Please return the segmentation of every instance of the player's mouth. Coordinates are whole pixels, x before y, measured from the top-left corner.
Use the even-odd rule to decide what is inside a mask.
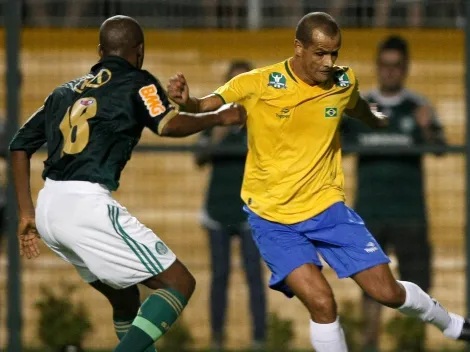
[[[329,77],[330,76],[332,71],[330,70],[328,71],[319,71],[319,74],[325,77]]]

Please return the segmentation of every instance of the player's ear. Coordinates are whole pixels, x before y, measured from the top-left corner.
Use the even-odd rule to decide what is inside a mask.
[[[104,55],[101,45],[102,44],[98,44],[97,49],[98,55],[99,53],[99,55],[101,59]]]
[[[303,44],[297,39],[295,39],[294,44],[294,52],[296,56],[302,56],[303,50]]]
[[[144,45],[142,42],[137,48],[137,66],[139,69],[142,68],[144,59]]]

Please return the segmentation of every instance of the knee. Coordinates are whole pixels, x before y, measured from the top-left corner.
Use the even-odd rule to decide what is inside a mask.
[[[196,280],[194,276],[189,272],[188,271],[187,283],[189,295],[188,299],[192,295],[195,290],[196,286]]]
[[[387,285],[381,285],[375,288],[372,292],[367,292],[371,297],[379,303],[391,308],[397,308],[403,305],[405,301],[406,297],[406,291],[396,280]]]
[[[316,292],[308,301],[308,308],[310,312],[313,321],[317,323],[329,323],[335,320],[337,316],[337,308],[335,300],[332,292],[326,292],[320,293]]]
[[[175,286],[169,286],[174,289],[175,289],[185,296],[188,300],[190,299],[195,290],[196,286],[196,280],[195,278],[190,271],[186,269],[184,272],[184,274],[179,277],[179,279],[175,284]]]
[[[153,290],[161,289],[170,288],[175,290],[182,294],[185,298],[189,300],[193,293],[195,289],[196,285],[196,280],[192,274],[189,271],[180,261],[176,260],[168,269],[156,276],[150,278],[142,283]]]

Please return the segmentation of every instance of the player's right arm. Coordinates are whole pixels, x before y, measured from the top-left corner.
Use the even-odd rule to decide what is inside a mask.
[[[33,258],[39,256],[39,249],[37,241],[39,237],[35,223],[35,210],[32,198],[30,186],[30,157],[46,142],[45,123],[45,106],[48,100],[46,100],[45,105],[38,109],[15,135],[9,146],[10,154],[10,160],[14,181],[18,206],[18,215],[19,219],[18,234],[20,253],[28,258]]]

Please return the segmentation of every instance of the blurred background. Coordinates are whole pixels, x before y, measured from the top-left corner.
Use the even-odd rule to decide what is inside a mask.
[[[337,64],[353,67],[364,95],[386,84],[382,80],[395,79],[406,82],[391,94],[378,97],[379,103],[398,122],[388,137],[360,134],[352,139],[351,129],[341,130],[346,141],[344,159],[348,204],[364,208],[366,221],[373,222],[391,256],[394,271],[420,280],[447,309],[465,315],[467,311],[466,228],[467,219],[466,170],[465,12],[467,0],[57,0],[0,0],[0,97],[2,158],[16,122],[20,126],[41,104],[54,87],[83,74],[97,61],[98,29],[103,20],[118,13],[133,16],[145,27],[146,43],[145,67],[165,84],[175,72],[184,72],[193,96],[207,95],[236,73],[282,61],[292,55],[295,25],[305,12],[326,11],[335,17],[343,29],[343,44]],[[241,131],[226,131],[173,140],[157,137],[147,130],[123,175],[116,199],[146,225],[154,230],[190,269],[198,281],[197,290],[179,323],[160,341],[162,351],[220,350],[310,350],[307,312],[298,301],[266,289],[269,274],[263,262],[259,278],[259,259],[243,221],[237,218],[238,192],[246,144]],[[7,247],[8,237],[14,238],[14,204],[4,191],[0,196],[2,216],[0,270],[0,346],[11,351],[57,351],[68,343],[80,344],[86,351],[111,351],[117,342],[111,321],[111,309],[105,298],[82,282],[74,269],[43,246],[41,257],[33,261],[19,260],[13,244]],[[352,351],[366,351],[360,346],[369,345],[369,351],[461,351],[465,346],[442,339],[440,331],[398,318],[392,310],[384,310],[380,320],[374,307],[363,315],[361,293],[351,280],[339,280],[327,266],[324,271],[335,292]],[[32,159],[32,186],[34,197],[43,185],[41,175],[45,154],[39,151]],[[406,41],[408,55],[394,45],[387,49],[399,53],[382,56],[377,47],[391,35]],[[20,75],[11,74],[7,81],[7,57],[16,58]],[[421,138],[424,127],[443,135],[446,139]],[[433,110],[429,122],[420,121],[419,106]],[[7,167],[3,162],[0,174],[5,191],[7,187]],[[384,204],[384,214],[372,211]],[[15,34],[20,36],[19,45],[15,44]],[[18,105],[13,95],[19,93]]]

